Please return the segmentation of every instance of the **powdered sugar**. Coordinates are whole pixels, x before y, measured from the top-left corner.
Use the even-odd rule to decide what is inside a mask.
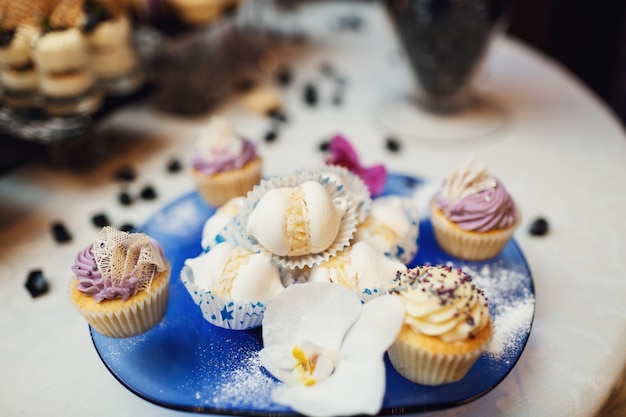
[[[484,265],[478,268],[473,268],[466,265],[455,265],[460,267],[471,276],[476,285],[484,291],[490,306],[490,313],[493,319],[493,333],[491,342],[487,350],[488,355],[494,359],[506,358],[519,348],[519,344],[527,337],[534,315],[535,299],[533,294],[527,286],[526,271],[520,271],[506,268],[496,265]]]

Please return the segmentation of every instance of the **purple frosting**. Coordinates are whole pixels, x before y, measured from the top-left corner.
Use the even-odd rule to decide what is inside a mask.
[[[112,286],[110,278],[105,279],[97,267],[91,244],[87,248],[77,253],[72,270],[75,274],[78,281],[77,289],[84,293],[93,295],[94,299],[98,303],[106,299],[113,299],[120,298],[125,301],[129,298],[137,293],[137,285],[139,278],[133,277],[132,274],[123,277],[121,285]]]
[[[252,160],[257,156],[256,147],[253,142],[247,140],[243,140],[243,145],[241,155],[233,155],[226,150],[222,151],[213,161],[208,161],[197,155],[194,156],[193,161],[193,167],[200,172],[207,175],[212,175],[217,173],[240,168]]]
[[[517,213],[515,205],[512,199],[501,182],[496,179],[496,186],[466,197],[457,202],[453,203],[447,200],[440,194],[437,195],[436,202],[449,220],[456,224],[462,229],[470,231],[483,232],[495,230],[504,229],[514,225],[517,219]]]

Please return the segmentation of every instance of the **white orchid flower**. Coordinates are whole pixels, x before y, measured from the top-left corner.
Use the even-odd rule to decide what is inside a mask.
[[[378,297],[362,305],[357,295],[342,285],[327,283],[304,283],[292,285],[276,296],[268,306],[264,317],[262,330],[264,347],[260,353],[262,364],[267,370],[284,383],[272,392],[272,400],[303,414],[316,417],[364,414],[376,414],[381,410],[385,391],[385,374],[384,353],[394,341],[401,327],[404,314],[404,306],[398,298],[390,295]]]

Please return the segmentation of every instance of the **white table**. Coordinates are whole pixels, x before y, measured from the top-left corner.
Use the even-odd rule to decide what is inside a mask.
[[[515,236],[533,272],[537,298],[535,321],[526,350],[509,376],[489,394],[467,405],[426,415],[590,416],[605,407],[602,416],[626,415],[626,391],[622,385],[626,353],[626,216],[626,136],[609,110],[572,76],[550,60],[511,38],[497,40],[489,56],[480,91],[504,107],[509,117],[503,127],[484,140],[455,145],[439,145],[402,137],[402,150],[395,154],[385,150],[384,139],[389,132],[373,117],[378,103],[395,86],[410,88],[408,73],[401,63],[391,66],[390,59],[396,49],[383,14],[375,4],[328,4],[311,6],[305,22],[315,29],[315,45],[296,60],[294,84],[284,96],[290,120],[274,144],[260,141],[270,121],[244,112],[237,106],[217,110],[232,114],[241,132],[259,140],[267,175],[288,173],[304,165],[320,164],[319,142],[338,132],[351,139],[365,164],[384,162],[391,170],[409,173],[437,181],[472,155],[503,180],[520,206],[524,221]],[[120,111],[102,126],[103,133],[131,127],[135,135],[127,149],[92,170],[80,174],[28,165],[0,179],[0,408],[6,416],[62,415],[67,416],[169,416],[185,414],[156,406],[130,393],[105,369],[92,344],[86,324],[69,305],[66,292],[74,254],[92,240],[97,230],[89,220],[94,213],[105,212],[117,226],[125,222],[140,224],[165,203],[194,189],[188,170],[193,141],[192,128],[205,124],[210,116],[186,120],[162,114],[140,103]],[[308,80],[321,78],[319,67],[326,61],[349,79],[343,107],[332,107],[322,88],[322,102],[314,111],[301,104],[301,86]],[[127,163],[137,168],[139,176],[129,187],[134,194],[144,185],[154,185],[159,197],[153,201],[138,201],[126,208],[116,201],[122,186],[112,180],[113,171]],[[365,20],[362,32],[330,30],[332,17],[352,6]],[[28,272],[41,267],[52,286],[49,293],[33,300],[23,286]],[[48,228],[55,219],[65,223],[74,239],[63,245],[55,243]],[[527,231],[531,220],[544,215],[552,227],[548,237],[531,237]],[[181,159],[186,169],[178,174],[167,174],[165,166],[172,157]]]

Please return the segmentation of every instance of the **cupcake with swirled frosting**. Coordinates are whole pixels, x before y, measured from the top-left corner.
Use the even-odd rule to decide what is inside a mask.
[[[395,370],[406,378],[414,382],[426,385],[438,385],[458,381],[464,377],[485,349],[491,337],[492,327],[487,301],[483,293],[462,270],[446,266],[425,266],[398,273],[389,292],[401,298],[405,307],[405,315],[402,328],[395,341],[388,351],[390,361]]]
[[[258,154],[254,142],[238,136],[229,120],[223,117],[217,117],[212,119],[208,126],[200,131],[196,144],[196,152],[192,164],[192,174],[201,195],[207,203],[213,206],[220,206],[234,197],[245,196],[261,179],[262,159]]]
[[[520,222],[520,214],[512,198],[500,180],[489,173],[488,169],[471,162],[462,168],[454,171],[445,179],[441,188],[430,205],[430,216],[436,240],[441,248],[448,254],[464,260],[479,261],[492,258],[499,254],[512,237]]]
[[[70,298],[73,305],[97,332],[105,336],[115,338],[124,338],[134,336],[145,332],[159,323],[165,315],[169,296],[170,266],[160,245],[146,234],[140,233],[127,233],[108,226],[101,230],[92,243],[77,253],[72,269],[74,276],[70,285]]]

